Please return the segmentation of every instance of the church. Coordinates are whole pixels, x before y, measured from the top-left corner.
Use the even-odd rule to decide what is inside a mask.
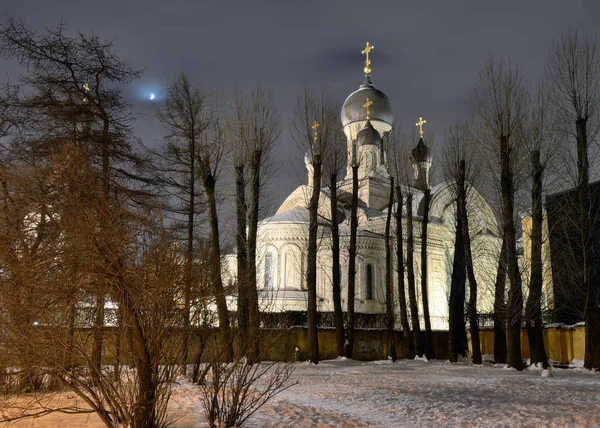
[[[348,160],[352,158],[354,149],[360,157],[356,274],[355,311],[360,314],[385,314],[385,249],[384,236],[390,185],[390,174],[388,152],[396,119],[391,102],[384,92],[376,88],[371,79],[369,53],[372,48],[367,42],[364,81],[346,99],[341,109],[340,119],[347,139]],[[307,311],[306,267],[309,213],[307,208],[312,188],[310,163],[306,161],[308,181],[294,190],[284,201],[273,216],[266,218],[259,223],[257,257],[257,279],[261,312]],[[448,329],[448,301],[450,290],[455,230],[455,198],[451,183],[443,182],[430,187],[429,172],[432,162],[431,149],[423,139],[422,126],[426,122],[419,118],[420,138],[412,151],[411,159],[414,170],[414,182],[402,184],[402,194],[413,196],[413,211],[408,213],[404,201],[394,201],[394,210],[403,208],[403,228],[407,225],[406,218],[412,215],[414,232],[414,250],[415,286],[419,303],[419,313],[423,327],[420,271],[421,259],[420,239],[424,205],[423,200],[424,191],[429,188],[431,193],[430,201],[427,251],[428,273],[426,278],[432,329],[443,330]],[[497,221],[488,203],[475,189],[471,187],[468,206],[475,271],[479,286],[478,313],[493,313],[494,284],[501,241]],[[319,223],[317,265],[317,309],[321,312],[333,312],[331,239],[328,223],[331,219],[329,188],[321,188],[319,203]],[[350,239],[350,204],[352,189],[352,169],[349,161],[345,177],[338,185],[342,309],[346,311],[347,303],[348,248]],[[394,271],[392,290],[396,289],[398,271]],[[395,314],[399,314],[397,295],[394,291]],[[234,263],[228,263],[228,274],[233,275]],[[404,257],[406,258],[406,230],[404,230]],[[399,315],[396,315],[396,327],[400,328]]]

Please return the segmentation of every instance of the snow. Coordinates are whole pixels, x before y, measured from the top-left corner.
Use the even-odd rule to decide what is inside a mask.
[[[544,369],[541,374],[542,377],[551,377],[553,376],[553,372],[551,368],[547,368],[549,369]]]
[[[293,380],[298,383],[277,396],[252,417],[247,425],[252,428],[296,426],[309,427],[416,427],[443,426],[502,426],[506,427],[527,426],[600,426],[600,374],[581,369],[565,369],[535,370],[516,371],[487,364],[478,366],[463,362],[456,363],[434,360],[427,362],[413,360],[364,362],[340,358],[315,364],[296,363]],[[174,427],[206,427],[197,387],[183,380],[174,388],[170,409],[176,420]],[[40,419],[13,423],[10,427],[88,426],[93,428],[103,426],[96,416],[53,414]]]
[[[569,367],[579,368],[583,368],[584,366],[584,360],[573,359],[569,365]]]

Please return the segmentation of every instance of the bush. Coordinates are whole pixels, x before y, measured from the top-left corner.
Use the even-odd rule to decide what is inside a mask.
[[[292,363],[274,362],[265,362],[250,364],[244,357],[231,363],[213,361],[208,364],[206,375],[203,383],[199,385],[202,392],[202,404],[205,410],[207,419],[211,427],[233,427],[242,425],[271,398],[296,384],[290,380],[294,369]]]

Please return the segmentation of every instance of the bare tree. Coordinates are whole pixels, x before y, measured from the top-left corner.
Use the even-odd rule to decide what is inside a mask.
[[[527,95],[519,68],[508,63],[502,62],[490,57],[483,66],[478,83],[473,93],[473,101],[474,113],[478,120],[478,137],[496,163],[488,167],[493,171],[496,164],[500,166],[499,186],[502,199],[502,217],[504,225],[504,238],[506,242],[507,268],[510,285],[507,307],[507,364],[519,370],[524,369],[521,356],[520,337],[523,306],[523,299],[520,273],[517,258],[515,221],[514,217],[515,177],[518,170],[518,162],[521,155],[520,150],[522,138],[521,132],[526,112]]]
[[[559,124],[563,136],[575,139],[577,156],[577,172],[576,183],[578,199],[578,223],[582,248],[581,252],[582,258],[581,281],[585,290],[586,349],[584,367],[589,368],[600,368],[600,327],[600,297],[598,273],[593,261],[594,255],[592,233],[594,220],[590,214],[589,161],[589,147],[591,142],[595,141],[600,125],[599,117],[600,111],[600,55],[596,38],[580,37],[576,32],[566,32],[555,45],[550,54],[548,69],[548,76],[551,87],[552,104],[557,105]]]
[[[352,141],[352,151],[349,158],[352,174],[352,188],[351,201],[350,224],[350,235],[348,251],[347,296],[346,338],[345,345],[345,357],[352,358],[354,348],[355,332],[355,321],[356,273],[357,240],[358,220],[358,201],[359,179],[359,170],[361,161],[357,146],[357,141]]]
[[[248,289],[249,283],[247,237],[247,219],[248,211],[246,194],[247,178],[248,149],[245,143],[248,113],[243,94],[236,86],[233,93],[233,99],[227,125],[228,136],[227,140],[230,144],[230,158],[234,169],[236,212],[236,277],[238,290],[237,307],[237,320],[240,339],[248,337],[250,320],[249,293]],[[241,351],[246,354],[246,349]],[[248,343],[244,341],[240,343]]]
[[[472,349],[472,360],[474,364],[481,364],[482,361],[478,322],[477,303],[478,290],[477,281],[474,272],[474,267],[471,244],[467,206],[466,171],[465,160],[461,159],[459,165],[459,181],[458,186],[459,192],[458,196],[459,208],[459,215],[462,219],[461,225],[464,242],[465,258],[465,262],[469,286],[469,294],[468,313],[471,337]]]
[[[457,362],[459,356],[467,356],[466,330],[464,312],[466,290],[466,268],[465,245],[463,230],[464,217],[460,212],[460,205],[461,189],[464,193],[464,175],[461,175],[460,163],[463,152],[465,129],[463,125],[457,124],[450,127],[447,131],[444,158],[444,166],[447,179],[454,184],[454,195],[456,199],[455,218],[456,217],[454,250],[449,301],[449,340],[450,362]]]
[[[5,338],[3,346],[7,359],[15,369],[13,376],[25,376],[23,385],[36,392],[24,407],[11,409],[6,418],[14,420],[59,411],[95,412],[107,426],[127,425],[136,427],[166,424],[166,408],[174,375],[174,365],[164,365],[176,357],[179,339],[171,334],[182,317],[176,306],[181,287],[173,280],[182,276],[180,260],[173,246],[173,240],[163,231],[162,217],[147,209],[135,209],[128,204],[126,196],[115,195],[110,213],[102,212],[105,203],[100,199],[102,170],[91,165],[87,148],[67,140],[54,148],[50,156],[35,164],[24,159],[16,160],[2,177],[3,187],[1,229],[5,232],[0,249],[0,263],[3,267],[1,309]],[[115,351],[120,336],[129,338],[119,344],[122,358],[130,362],[129,368],[115,377],[116,366],[106,364],[97,370],[94,351],[89,345],[93,343],[95,314],[90,312],[90,292],[95,291],[96,278],[111,278],[105,285],[110,300],[121,308],[122,320],[110,335],[104,336],[104,345]],[[71,390],[88,405],[87,409],[67,407],[52,399],[55,388]],[[109,228],[98,228],[97,217],[110,217]],[[22,284],[23,280],[31,281],[27,287]]]
[[[542,257],[543,233],[543,184],[546,166],[552,159],[555,150],[550,150],[551,144],[548,119],[550,111],[547,87],[543,84],[538,87],[535,97],[531,102],[531,108],[528,125],[525,131],[527,148],[531,159],[531,232],[529,291],[525,309],[525,318],[528,334],[531,364],[541,363],[546,368],[548,363],[544,345],[542,315],[543,262]]]
[[[308,155],[313,170],[312,179],[312,186],[309,204],[309,229],[307,255],[307,265],[306,276],[308,295],[308,331],[310,347],[310,360],[316,365],[319,360],[318,335],[317,326],[317,292],[316,288],[317,278],[317,243],[318,221],[318,211],[322,171],[322,161],[319,135],[317,129],[319,123],[315,120],[313,126],[314,132],[313,143],[310,147]]]
[[[498,260],[498,264],[494,292],[494,362],[502,364],[507,362],[506,324],[506,288],[507,266],[507,255],[506,242],[503,237],[501,249]]]
[[[208,268],[219,320],[219,329],[222,341],[223,358],[230,361],[233,357],[233,346],[230,331],[230,321],[221,274],[221,257],[217,203],[216,184],[223,154],[223,131],[216,107],[217,103],[216,96],[203,95],[199,89],[193,87],[184,74],[169,87],[164,111],[160,113],[161,122],[166,126],[168,134],[174,136],[183,144],[187,146],[188,180],[196,175],[203,188],[209,224],[209,259]],[[193,248],[193,222],[194,210],[193,205],[188,212],[188,249],[186,253],[188,274],[185,296],[184,325],[189,327],[189,315],[191,299],[191,279]],[[195,159],[191,164],[189,156],[193,153]],[[194,170],[189,169],[193,165]],[[190,190],[193,188],[190,182]]]
[[[408,283],[409,299],[415,354],[420,357],[423,356],[424,352],[418,310],[418,306],[416,294],[415,276],[414,269],[414,237],[413,212],[413,206],[414,194],[409,187],[406,195],[407,237],[407,245],[406,266]]]
[[[244,339],[240,343],[250,344],[250,356],[254,361],[258,356],[259,307],[258,302],[256,260],[258,223],[261,200],[261,189],[268,174],[274,148],[281,131],[281,122],[271,92],[256,86],[247,96],[236,88],[233,96],[231,120],[230,125],[233,161],[236,185],[237,229],[236,233],[239,295],[238,302],[240,313],[240,334]],[[245,172],[246,165],[249,165],[250,199],[246,204],[245,189],[246,178]],[[249,227],[246,240],[246,223]]]
[[[185,338],[182,342],[181,356],[180,360],[183,374],[186,375],[186,366],[190,336],[190,328],[192,293],[194,279],[193,270],[195,251],[197,217],[203,210],[199,202],[202,196],[198,189],[196,157],[198,152],[199,138],[207,125],[201,118],[201,113],[205,102],[204,98],[198,91],[193,89],[186,75],[182,73],[167,88],[167,93],[164,109],[158,112],[158,119],[166,128],[165,144],[161,152],[156,153],[159,162],[157,166],[169,197],[176,204],[171,209],[175,216],[174,221],[178,224],[183,216],[185,248],[184,252],[185,265],[183,327]]]
[[[431,359],[435,358],[433,339],[433,335],[430,318],[428,292],[428,264],[427,260],[429,212],[430,201],[431,197],[431,190],[429,187],[424,190],[423,203],[423,213],[421,233],[421,292],[425,330],[426,330],[424,351],[426,358]]]
[[[450,135],[448,147],[447,164],[449,174],[455,183],[454,187],[457,204],[457,238],[455,248],[455,261],[460,264],[464,263],[464,267],[460,266],[460,271],[457,275],[461,282],[460,300],[460,312],[463,313],[465,280],[465,274],[469,284],[469,301],[467,306],[471,337],[473,363],[481,364],[482,360],[479,334],[477,304],[478,286],[474,267],[468,211],[469,196],[475,189],[468,183],[478,181],[476,164],[478,164],[476,147],[471,143],[471,139],[466,125],[460,124],[450,129]],[[459,328],[461,335],[464,331],[464,321],[460,321]],[[460,341],[459,335],[454,335],[454,340]],[[454,311],[459,311],[458,304]],[[458,236],[459,232],[463,236]]]
[[[306,277],[308,300],[308,332],[310,348],[310,360],[317,365],[319,359],[317,321],[317,271],[318,229],[319,206],[323,168],[327,155],[335,155],[335,151],[329,149],[333,144],[337,144],[339,133],[337,119],[337,114],[327,94],[323,90],[319,95],[312,92],[306,86],[303,91],[298,97],[293,123],[293,135],[297,145],[305,151],[305,157],[309,172],[309,178],[310,198],[308,203],[309,219]],[[337,209],[332,213],[332,217],[337,214]]]
[[[405,358],[414,358],[414,343],[412,333],[410,329],[408,315],[405,286],[404,242],[402,220],[402,215],[404,204],[404,197],[402,192],[401,179],[406,180],[405,174],[406,170],[406,163],[408,156],[400,150],[399,145],[394,143],[392,153],[392,169],[396,184],[395,185],[396,209],[395,214],[396,244],[397,283],[400,317],[403,335]],[[401,139],[398,135],[395,139],[400,143]]]
[[[391,221],[394,198],[394,181],[393,177],[390,177],[390,191],[388,203],[384,239],[385,239],[386,267],[385,273],[386,307],[386,321],[388,340],[388,354],[392,361],[396,361],[397,357],[396,350],[396,343],[394,329],[393,295],[392,290],[392,283],[393,261],[391,237]]]
[[[415,174],[415,182],[414,187],[418,190],[423,192],[422,207],[423,205],[423,215],[421,221],[421,258],[420,263],[421,273],[420,277],[421,289],[421,295],[425,330],[424,353],[427,359],[434,358],[433,339],[429,310],[428,285],[428,235],[429,213],[431,195],[430,184],[430,169],[432,158],[431,150],[425,143],[423,137],[424,133],[422,128],[426,121],[419,117],[419,122],[415,124],[420,128],[420,133],[418,142],[416,146],[411,152],[411,159]]]
[[[34,112],[28,114],[37,116],[38,123],[29,122],[30,126],[26,138],[36,134],[35,145],[27,144],[22,147],[47,152],[50,147],[47,143],[68,135],[81,142],[90,145],[93,161],[102,165],[102,199],[107,208],[103,212],[109,211],[111,188],[122,189],[124,182],[133,178],[132,166],[139,164],[139,159],[132,150],[130,129],[132,116],[128,105],[114,85],[128,83],[139,76],[139,72],[117,56],[111,42],[105,42],[97,35],[90,36],[80,33],[73,37],[66,36],[66,26],[62,23],[41,37],[21,23],[8,16],[0,29],[0,53],[8,58],[14,58],[28,70],[19,83],[30,90],[26,98],[21,100],[21,106]],[[96,312],[94,350],[96,368],[101,367],[105,298],[106,291],[100,286],[104,281],[99,281],[96,296]],[[99,227],[108,227],[101,217]]]
[[[206,199],[209,224],[209,269],[219,322],[219,333],[221,337],[221,345],[224,359],[228,361],[233,359],[233,340],[230,330],[230,321],[221,273],[221,256],[219,226],[217,207],[216,183],[223,154],[223,132],[218,118],[214,116],[216,112],[212,111],[206,120],[208,124],[206,131],[200,136],[201,140],[198,155],[198,167],[199,177],[203,187]]]
[[[338,174],[344,169],[347,156],[347,148],[342,126],[335,126],[337,122],[337,112],[332,108],[331,114],[334,115],[334,127],[331,134],[331,138],[327,145],[326,149],[325,162],[323,166],[323,171],[324,175],[329,177],[329,181],[328,185],[330,201],[331,221],[330,225],[331,235],[332,263],[332,289],[334,309],[334,323],[336,331],[336,341],[338,356],[344,356],[345,333],[343,312],[342,307],[340,251],[339,220],[340,222],[337,193],[338,193]]]

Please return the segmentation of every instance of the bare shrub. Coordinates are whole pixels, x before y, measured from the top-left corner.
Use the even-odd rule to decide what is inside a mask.
[[[241,426],[257,411],[272,398],[295,384],[290,379],[294,371],[293,363],[285,362],[265,362],[250,364],[245,357],[230,363],[215,361],[208,363],[208,369],[203,383],[199,386],[202,392],[202,404],[206,412],[207,419],[211,427],[230,427]]]

